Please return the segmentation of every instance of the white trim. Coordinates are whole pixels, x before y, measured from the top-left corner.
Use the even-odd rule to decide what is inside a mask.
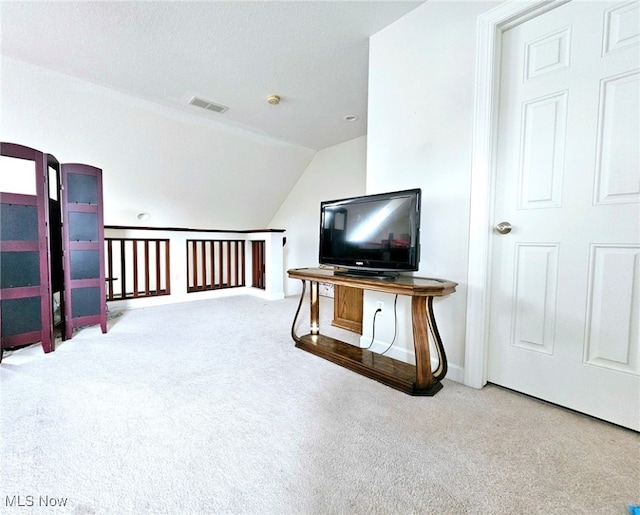
[[[117,311],[151,307],[165,305],[222,298],[234,296],[249,295],[268,299],[269,300],[277,300],[282,297],[269,298],[264,290],[246,286],[240,287],[234,287],[188,293],[181,295],[162,295],[151,297],[128,298],[128,299],[109,301],[107,307],[107,311]]]
[[[500,42],[502,32],[563,4],[569,0],[509,0],[478,17],[477,34],[475,97],[471,181],[470,224],[465,357],[464,384],[476,388],[481,388],[487,383],[487,369],[490,289],[491,283],[491,238],[493,222],[493,182],[496,136],[497,100],[499,96]]]

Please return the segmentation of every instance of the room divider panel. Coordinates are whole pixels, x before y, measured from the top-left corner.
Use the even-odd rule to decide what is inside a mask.
[[[104,253],[104,230],[102,198],[102,170],[91,166],[80,164],[62,164],[62,180],[65,187],[63,191],[63,232],[66,249],[64,256],[65,284],[65,299],[66,337],[71,338],[74,328],[85,325],[100,324],[103,333],[106,333],[106,297]]]
[[[34,194],[0,192],[0,360],[4,349],[40,342],[45,353],[54,350],[49,252],[47,228],[49,219],[48,184],[48,161],[54,164],[56,159],[29,147],[3,142],[0,146],[0,156],[32,162]]]
[[[40,342],[45,354],[55,350],[56,337],[71,338],[73,329],[81,325],[99,324],[106,333],[106,306],[102,193],[102,171],[95,167],[79,164],[60,164],[55,157],[25,146],[9,143],[0,143],[1,166],[0,171],[0,361],[4,350]]]

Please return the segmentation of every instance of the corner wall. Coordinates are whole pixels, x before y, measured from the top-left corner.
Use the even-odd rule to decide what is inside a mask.
[[[285,227],[287,241],[284,251],[285,295],[299,294],[301,290],[300,281],[287,279],[286,269],[318,266],[320,210],[321,201],[360,195],[365,191],[366,156],[367,138],[363,136],[319,151],[304,172],[268,226],[272,228]]]
[[[442,277],[459,283],[456,293],[433,303],[449,362],[449,378],[463,382],[465,341],[466,294],[468,252],[473,110],[477,17],[499,3],[476,1],[434,1],[425,3],[371,38],[370,49],[367,173],[367,193],[372,193],[418,187],[422,188],[421,253],[419,276]],[[414,359],[410,328],[402,323],[398,335],[398,343],[389,354],[405,361]],[[365,295],[364,339],[371,337],[370,321],[375,310],[377,295]],[[381,346],[393,338],[393,317],[386,317],[375,332]],[[398,299],[399,320],[410,319],[410,302]],[[393,297],[383,299],[386,306],[393,306]]]

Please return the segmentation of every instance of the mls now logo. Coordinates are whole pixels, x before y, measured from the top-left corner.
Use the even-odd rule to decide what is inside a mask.
[[[41,496],[27,495],[25,496],[17,495],[5,497],[5,507],[32,507],[36,506],[41,507],[62,507],[67,506],[68,498],[48,496],[48,495]]]

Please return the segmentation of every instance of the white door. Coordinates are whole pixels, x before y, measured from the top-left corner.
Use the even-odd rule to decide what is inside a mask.
[[[640,173],[639,150],[640,33],[638,1],[600,2],[575,0],[503,32],[495,190],[493,221],[511,223],[511,233],[493,235],[488,381],[640,431]]]

